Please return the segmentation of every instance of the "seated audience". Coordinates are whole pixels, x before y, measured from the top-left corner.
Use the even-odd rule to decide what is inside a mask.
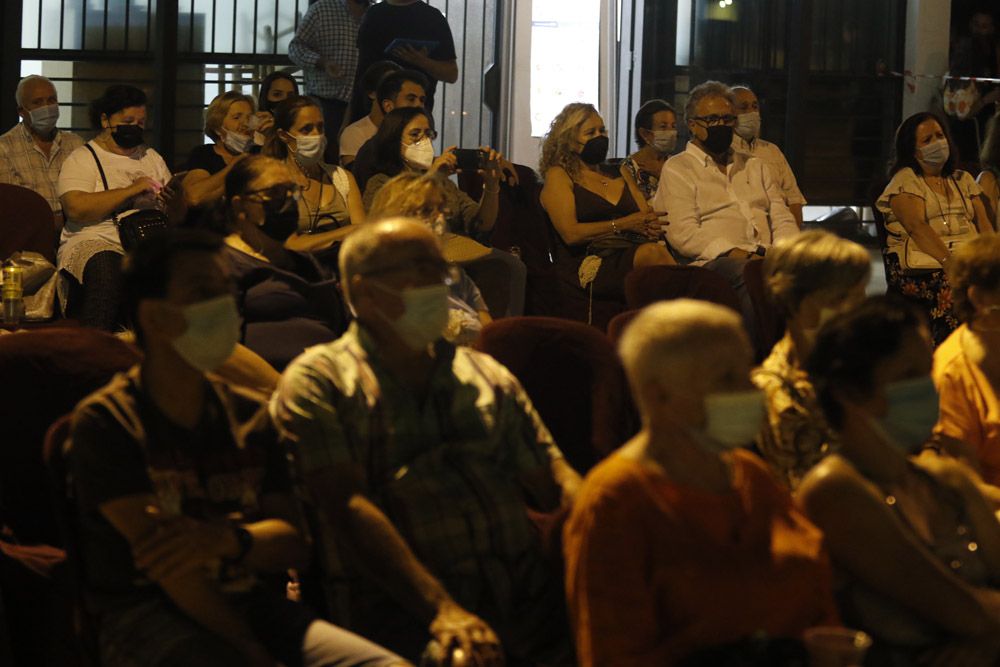
[[[252,98],[237,91],[228,91],[215,97],[206,109],[205,115],[204,132],[214,143],[197,146],[191,153],[185,168],[186,174],[182,182],[186,201],[189,206],[200,206],[211,205],[223,194],[225,177],[231,167],[253,147],[253,139],[249,132],[248,123],[254,116],[254,103]]]
[[[478,287],[465,271],[455,264],[464,260],[486,257],[491,250],[471,239],[445,231],[446,225],[444,213],[446,199],[444,178],[435,174],[402,173],[389,180],[375,196],[369,212],[371,219],[376,220],[397,217],[414,218],[424,223],[438,235],[441,242],[443,258],[454,266],[454,278],[449,286],[449,319],[443,334],[444,340],[457,345],[469,345],[476,339],[484,326],[492,321],[488,308]]]
[[[367,115],[348,125],[342,130],[339,139],[339,159],[342,166],[349,168],[362,146],[375,135],[386,112],[379,101],[377,92],[383,79],[392,73],[400,71],[400,67],[392,61],[384,60],[373,63],[365,72],[360,80],[363,89],[370,102],[370,109]],[[404,82],[403,85],[416,85],[410,82]]]
[[[69,283],[66,310],[85,325],[110,330],[119,324],[120,271],[123,252],[115,219],[139,209],[162,208],[171,174],[162,157],[144,143],[147,97],[141,90],[129,85],[112,85],[90,106],[90,120],[98,135],[66,158],[59,176],[58,191],[66,218],[57,255],[58,267]]]
[[[959,325],[951,310],[951,291],[945,271],[954,243],[962,243],[979,233],[992,233],[980,188],[968,173],[955,168],[956,158],[946,126],[932,113],[920,112],[905,119],[896,131],[893,161],[889,170],[891,180],[877,200],[876,206],[883,215],[887,234],[887,247],[883,249],[888,287],[920,307],[930,319],[931,332],[935,345],[939,344]]]
[[[83,144],[83,140],[76,134],[58,129],[59,105],[57,92],[53,84],[45,77],[33,75],[24,78],[18,84],[15,95],[20,122],[0,137],[0,182],[21,186],[34,191],[46,199],[55,214],[57,228],[61,227],[64,219],[62,207],[57,188],[60,170],[67,157]]]
[[[795,489],[806,472],[836,446],[835,436],[822,417],[813,387],[803,368],[819,327],[839,312],[849,308],[863,300],[870,272],[870,257],[862,246],[823,231],[809,231],[775,245],[765,260],[764,270],[768,294],[786,320],[786,332],[760,367],[753,372],[752,380],[767,396],[767,421],[756,442],[758,451],[774,472],[791,489]]]
[[[592,105],[572,102],[553,120],[543,144],[539,170],[545,180],[541,195],[541,203],[552,222],[560,241],[556,248],[556,268],[566,281],[591,291],[592,295],[608,296],[624,300],[624,277],[633,267],[674,263],[666,247],[655,242],[662,234],[657,214],[651,210],[639,189],[616,172],[601,167],[607,156],[609,142],[604,121]]]
[[[380,127],[386,114],[398,108],[425,108],[427,80],[420,72],[404,69],[385,75],[378,84],[375,103],[381,108],[381,115],[376,125]],[[368,180],[375,172],[376,151],[373,139],[378,128],[370,137],[360,146],[351,165],[351,169],[362,191],[365,190]]]
[[[684,152],[670,158],[665,164],[654,200],[654,208],[669,211],[670,223],[666,230],[667,239],[673,249],[691,263],[717,271],[727,278],[740,298],[742,315],[749,332],[756,332],[754,307],[742,277],[747,262],[765,255],[768,249],[777,241],[794,236],[799,231],[794,218],[786,206],[778,184],[763,161],[732,150],[732,142],[737,119],[735,114],[736,102],[732,92],[726,85],[709,80],[690,91],[685,108],[685,119],[691,136]],[[760,347],[760,341],[754,341],[755,349]]]
[[[995,388],[1000,386],[1000,363],[996,359],[1000,346],[1000,237],[990,235],[977,238],[957,249],[949,262],[948,275],[952,287],[953,307],[956,317],[963,323],[935,350],[933,375],[940,397],[940,417],[934,433],[956,440],[967,448],[967,462],[979,471],[984,481],[995,486],[1000,486],[1000,403]]]
[[[439,340],[447,319],[448,269],[434,233],[418,220],[396,219],[367,224],[345,241],[338,259],[345,294],[357,319],[339,341],[311,348],[288,368],[272,401],[272,414],[287,438],[306,497],[326,519],[321,539],[335,584],[347,590],[354,626],[408,656],[419,652],[430,634],[448,649],[460,646],[472,665],[499,665],[503,654],[526,662],[559,665],[571,664],[561,583],[543,560],[538,536],[525,511],[528,505],[546,513],[570,502],[580,478],[566,463],[517,380],[489,356]]]
[[[284,161],[294,180],[301,187],[301,195],[297,202],[299,215],[296,233],[287,241],[287,247],[298,250],[321,250],[342,239],[353,230],[353,226],[366,222],[365,206],[354,178],[346,169],[323,162],[326,141],[322,109],[316,101],[308,97],[296,97],[280,103],[273,111],[275,122],[272,134],[263,150],[264,154]]]
[[[635,117],[635,137],[640,148],[623,162],[621,168],[622,176],[639,190],[647,202],[653,200],[665,160],[676,150],[677,134],[676,113],[671,105],[663,100],[655,99],[642,104]]]
[[[317,619],[308,609],[285,598],[282,582],[288,569],[303,566],[309,551],[293,519],[296,515],[288,470],[261,396],[206,376],[231,355],[239,334],[239,318],[216,236],[188,230],[160,235],[141,244],[125,263],[126,303],[144,353],[141,363],[83,401],[74,413],[68,461],[76,503],[88,610],[100,617],[100,662],[105,665],[184,666],[363,665],[400,665],[406,662],[368,641]]]
[[[300,189],[284,163],[265,156],[249,156],[230,169],[225,181],[224,205],[218,210],[220,231],[226,236],[224,255],[236,286],[238,300],[244,324],[241,342],[280,371],[308,347],[337,339],[346,329],[347,317],[335,276],[310,254],[287,249],[284,244],[295,231],[298,219],[297,199],[300,195]]]
[[[1000,556],[1000,524],[966,467],[935,457],[912,458],[929,439],[938,415],[938,398],[931,379],[932,347],[928,328],[918,309],[897,296],[875,297],[827,323],[820,331],[806,365],[829,424],[838,431],[839,449],[812,469],[799,487],[799,496],[808,515],[822,530],[834,564],[842,574],[838,596],[845,623],[869,633],[877,642],[867,664],[906,665],[995,665],[998,655]]]
[[[997,229],[1000,200],[1000,114],[994,114],[986,125],[986,132],[979,155],[981,171],[976,180],[983,192],[988,217],[991,221],[993,228]]]
[[[757,637],[798,639],[808,627],[837,622],[830,568],[820,531],[807,521],[762,461],[739,446],[750,443],[763,422],[763,395],[750,384],[751,349],[738,315],[722,306],[691,300],[677,300],[648,306],[626,329],[618,347],[644,423],[641,432],[589,473],[580,490],[564,532],[567,593],[580,666],[604,665],[749,664],[741,661],[715,662],[695,658],[700,651]]]
[[[798,187],[795,177],[787,160],[778,146],[760,138],[761,130],[761,118],[758,97],[749,87],[741,85],[731,88],[735,101],[735,110],[737,117],[732,147],[736,152],[762,160],[771,170],[773,180],[777,183],[783,195],[785,204],[795,218],[798,227],[802,228],[803,218],[803,207],[807,202]]]
[[[298,83],[292,75],[282,70],[276,70],[263,79],[259,90],[256,120],[251,122],[256,125],[254,136],[254,141],[257,146],[263,146],[266,142],[268,134],[273,128],[274,124],[273,110],[276,106],[290,97],[296,97],[300,95]]]

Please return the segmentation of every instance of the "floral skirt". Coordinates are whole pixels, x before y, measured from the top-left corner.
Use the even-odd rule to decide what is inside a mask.
[[[925,312],[929,320],[931,334],[936,346],[943,342],[960,324],[952,311],[952,291],[944,270],[931,271],[924,273],[908,273],[902,270],[896,253],[884,253],[887,284],[890,292],[898,293]]]

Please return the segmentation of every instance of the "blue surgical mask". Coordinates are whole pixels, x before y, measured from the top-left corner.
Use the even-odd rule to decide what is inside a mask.
[[[755,389],[745,391],[709,394],[705,400],[705,409],[707,418],[704,433],[707,437],[703,442],[704,446],[719,452],[740,447],[749,444],[756,438],[762,427],[765,415],[765,404],[763,391]]]
[[[404,312],[397,320],[391,320],[383,314],[382,317],[409,348],[421,351],[441,337],[449,317],[448,303],[449,287],[443,284],[439,284],[421,287],[411,287],[400,290],[395,290],[373,280],[380,289],[397,295],[404,302]]]
[[[939,397],[930,375],[918,378],[896,382],[887,386],[886,391],[888,403],[888,410],[886,415],[876,421],[892,443],[908,455],[917,452],[930,437],[939,415]]]
[[[183,309],[183,315],[188,326],[182,335],[172,341],[173,347],[182,358],[194,368],[203,372],[213,371],[223,364],[232,354],[240,338],[240,318],[234,297],[229,294],[190,305]]]

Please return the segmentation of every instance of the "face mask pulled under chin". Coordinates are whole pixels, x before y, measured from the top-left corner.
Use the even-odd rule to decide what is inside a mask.
[[[404,313],[393,321],[378,310],[380,316],[394,331],[399,338],[411,349],[415,351],[423,350],[441,337],[449,318],[448,307],[449,287],[443,284],[420,287],[412,287],[396,290],[375,282],[379,289],[397,296],[404,302]]]
[[[253,142],[252,136],[226,130],[223,142],[224,146],[232,153],[236,155],[240,155],[248,151]]]
[[[886,415],[874,421],[877,429],[884,434],[888,441],[902,451],[905,456],[918,452],[930,437],[939,417],[939,397],[930,375],[918,378],[896,382],[886,386],[888,409]]]
[[[752,443],[759,433],[764,422],[765,412],[765,403],[763,391],[755,389],[745,391],[709,394],[705,399],[706,424],[698,442],[711,451],[720,452],[741,447]]]
[[[173,348],[190,366],[202,372],[210,372],[220,367],[232,354],[240,337],[240,318],[234,296],[227,294],[222,296],[186,306],[182,311],[187,327],[181,335],[172,341]]]

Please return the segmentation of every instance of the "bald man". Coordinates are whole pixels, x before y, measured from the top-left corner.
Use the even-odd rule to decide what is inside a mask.
[[[15,91],[18,113],[22,120],[12,129],[0,137],[0,183],[14,184],[33,190],[45,198],[56,216],[57,229],[63,220],[62,207],[57,191],[58,177],[64,161],[72,152],[83,145],[83,140],[74,133],[59,130],[57,126],[59,115],[58,96],[54,85],[45,77],[34,75],[21,79]]]
[[[435,234],[415,220],[397,218],[364,226],[345,240],[339,256],[341,279],[356,320],[339,340],[309,349],[286,369],[272,402],[272,414],[289,443],[306,496],[324,518],[324,548],[329,566],[348,587],[355,631],[369,631],[406,657],[416,658],[429,638],[486,666],[501,664],[503,656],[554,665],[573,664],[560,579],[545,567],[537,536],[525,513],[526,504],[545,512],[570,503],[580,479],[565,461],[516,378],[489,356],[440,340],[447,317],[448,284],[455,274],[444,260]],[[328,561],[338,552],[343,566]]]

